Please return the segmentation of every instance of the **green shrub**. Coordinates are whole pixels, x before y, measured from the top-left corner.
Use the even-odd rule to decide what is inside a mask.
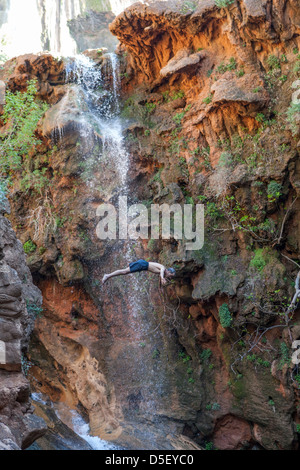
[[[203,350],[200,355],[200,359],[201,361],[205,361],[209,360],[212,354],[211,348],[210,350],[209,348],[204,350]]]
[[[38,302],[31,302],[28,300],[26,300],[26,305],[28,314],[34,319],[38,318],[36,317],[41,317],[42,311],[43,313],[43,308],[36,303]]]
[[[271,71],[272,70],[277,69],[281,69],[280,61],[279,58],[272,54],[267,58],[267,64]]]
[[[284,365],[288,365],[289,367],[291,360],[291,356],[289,348],[286,344],[285,342],[281,342],[280,347],[280,354],[281,358],[279,364],[279,368],[282,369]]]
[[[214,448],[213,443],[211,442],[209,442],[205,444],[205,450],[213,450]]]
[[[27,254],[29,254],[35,252],[37,247],[34,242],[30,239],[23,245],[24,252]]]
[[[281,195],[282,187],[282,185],[273,180],[268,184],[267,193],[268,195],[268,199],[274,200],[278,199]]]
[[[222,8],[227,8],[230,4],[234,3],[234,0],[215,0],[215,3],[217,7],[221,9]]]
[[[160,355],[160,353],[158,349],[155,349],[153,353],[152,352],[152,357],[153,359],[157,359]]]
[[[28,375],[29,371],[32,366],[31,362],[30,362],[26,356],[22,353],[21,360],[21,367],[22,371],[26,378]]]
[[[208,104],[210,104],[212,101],[212,94],[210,94],[210,95],[203,99],[203,103]]]
[[[225,151],[227,152],[223,152],[220,156],[218,164],[218,167],[232,167],[234,164],[233,155],[229,152]]]
[[[189,13],[193,12],[196,8],[198,4],[198,1],[196,0],[184,0],[182,3],[181,9],[181,13],[186,14],[184,13]]]
[[[2,181],[0,178],[0,204],[2,204],[6,199],[7,192],[8,190],[7,185],[8,187],[8,183],[7,181],[3,179]]]
[[[219,316],[221,325],[223,328],[227,328],[231,326],[232,322],[232,317],[228,306],[227,303],[224,303],[219,309]]]
[[[9,131],[2,139],[0,150],[0,166],[2,174],[17,170],[21,168],[24,161],[32,149],[37,146],[40,142],[35,136],[35,132],[38,122],[44,113],[48,108],[47,104],[35,100],[36,92],[36,82],[32,80],[28,82],[27,91],[14,93],[7,89],[6,96],[6,103],[4,107],[3,120],[5,124],[10,124]]]
[[[298,384],[300,387],[300,374],[297,374],[294,378],[295,380]]]
[[[254,268],[258,271],[261,272],[265,267],[268,263],[270,261],[271,255],[268,249],[263,248],[255,250],[254,256],[250,262],[250,266]]]
[[[212,406],[211,410],[212,409],[214,411],[220,410],[221,408],[220,404],[218,403],[213,403]]]
[[[173,118],[173,119],[177,125],[181,125],[181,122],[185,115],[185,114],[184,110],[183,112],[177,113]]]
[[[228,64],[227,65],[222,62],[221,63],[217,68],[217,72],[221,74],[225,73],[225,72],[234,70],[237,68],[237,64],[235,58],[233,57],[231,57]]]
[[[190,361],[191,359],[191,357],[187,355],[184,351],[181,351],[179,354],[179,358],[181,359],[183,363],[186,363]]]

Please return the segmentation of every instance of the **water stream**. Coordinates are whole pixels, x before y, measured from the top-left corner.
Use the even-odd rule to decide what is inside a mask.
[[[90,139],[96,128],[101,136],[102,145],[98,156],[93,156],[91,164],[96,163],[101,166],[105,165],[105,161],[114,167],[115,175],[115,185],[113,199],[115,206],[119,209],[117,196],[122,196],[127,198],[128,205],[135,201],[135,195],[131,194],[128,176],[130,168],[130,156],[126,148],[124,137],[125,124],[120,116],[120,90],[121,84],[118,58],[116,54],[111,53],[104,56],[104,65],[101,70],[92,61],[82,56],[77,57],[71,68],[76,79],[76,83],[80,85],[85,94],[85,102],[89,109],[89,118],[85,111],[82,116],[83,120],[83,127],[81,131],[84,139]],[[122,292],[127,301],[126,313],[128,320],[131,337],[128,343],[132,342],[134,346],[144,344],[145,339],[149,340],[150,332],[157,327],[156,321],[147,314],[149,283],[149,274],[127,276],[116,281],[122,283]],[[144,413],[155,414],[157,406],[155,399],[149,395],[149,383],[153,389],[152,396],[161,393],[162,384],[155,379],[157,371],[145,364],[145,355],[141,353],[142,347],[138,347],[132,359],[134,364],[131,368],[132,380],[138,384],[143,398]],[[138,258],[136,253],[142,252],[140,240],[116,240],[116,246],[122,254],[119,258],[121,265],[116,265],[115,269],[127,267],[130,262]],[[100,182],[92,177],[85,182],[91,189]],[[156,334],[156,338],[159,342],[159,330]],[[99,101],[99,93],[104,98]],[[102,273],[105,266],[100,266]],[[68,76],[73,75],[69,69]],[[103,295],[99,291],[99,296]],[[153,373],[153,377],[148,375]]]

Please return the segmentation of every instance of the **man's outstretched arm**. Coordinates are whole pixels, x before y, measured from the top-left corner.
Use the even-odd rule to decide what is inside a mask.
[[[166,278],[165,280],[165,276],[166,268],[163,266],[162,266],[160,274],[161,281],[162,285],[165,285],[167,282]]]

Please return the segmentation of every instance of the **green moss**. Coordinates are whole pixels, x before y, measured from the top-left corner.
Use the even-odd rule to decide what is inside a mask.
[[[254,256],[250,262],[250,266],[254,268],[258,271],[261,272],[274,256],[273,257],[274,253],[268,248],[263,248],[255,250]]]
[[[232,390],[233,394],[238,401],[239,401],[245,398],[247,394],[246,393],[246,385],[242,377],[238,380],[236,380],[232,386]]]

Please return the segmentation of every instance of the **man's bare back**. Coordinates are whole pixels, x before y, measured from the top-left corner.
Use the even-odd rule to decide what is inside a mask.
[[[144,271],[148,271],[158,275],[160,275],[161,282],[164,286],[168,280],[175,276],[175,270],[172,268],[167,268],[163,265],[159,263],[155,262],[148,262],[144,260],[138,260],[138,261],[130,263],[129,267],[119,270],[109,274],[105,274],[102,281],[103,285],[109,278]]]

